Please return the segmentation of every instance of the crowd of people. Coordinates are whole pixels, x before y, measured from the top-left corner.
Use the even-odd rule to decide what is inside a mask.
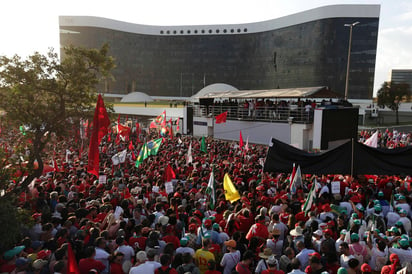
[[[247,149],[239,147],[238,143],[206,138],[207,153],[201,151],[201,139],[188,136],[164,138],[157,154],[148,158],[136,168],[133,156],[138,154],[140,145],[130,148],[128,141],[118,141],[112,134],[111,138],[105,137],[100,146],[101,175],[97,177],[87,173],[87,151],[78,153],[74,140],[55,141],[51,147],[59,156],[56,169],[34,180],[20,197],[18,206],[31,211],[32,224],[22,231],[22,240],[1,254],[0,273],[56,273],[173,274],[193,273],[197,274],[238,273],[277,274],[288,273],[327,274],[392,273],[405,268],[407,273],[412,273],[411,202],[411,176],[361,176],[354,178],[342,175],[302,175],[303,184],[291,193],[289,174],[264,174],[261,163],[265,160],[267,146],[249,144]],[[226,199],[223,180],[227,173],[241,197],[232,203]],[[302,211],[313,183],[317,185],[315,199],[309,211]],[[112,163],[112,155],[129,148],[126,161],[117,165]],[[214,174],[214,194],[209,191],[210,175]],[[332,193],[332,182],[339,182],[339,192]],[[193,157],[190,162],[187,156],[190,149]],[[129,138],[136,145],[136,135]],[[148,135],[145,140],[157,137]]]

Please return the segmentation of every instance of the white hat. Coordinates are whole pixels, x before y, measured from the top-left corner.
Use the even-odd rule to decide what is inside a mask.
[[[159,223],[163,226],[167,225],[169,221],[169,217],[165,216],[160,216],[158,222]]]
[[[145,251],[139,251],[136,255],[136,260],[140,262],[144,262],[147,261],[147,256]]]
[[[296,228],[290,231],[290,235],[293,236],[302,236],[303,234],[303,229],[299,226],[296,227]]]
[[[267,259],[267,263],[270,265],[278,265],[278,262],[274,255],[272,255]]]
[[[323,234],[322,230],[319,229],[314,232],[312,233],[319,236],[320,236],[324,235]]]

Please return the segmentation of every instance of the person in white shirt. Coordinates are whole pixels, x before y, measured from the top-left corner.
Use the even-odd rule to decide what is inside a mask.
[[[410,232],[412,228],[411,222],[409,218],[407,217],[407,213],[405,209],[404,210],[403,208],[399,210],[399,213],[400,217],[398,221],[402,222],[404,229],[407,232],[405,233],[410,233]]]
[[[394,254],[398,255],[400,263],[402,267],[405,267],[406,263],[408,263],[412,262],[412,249],[410,248],[409,247],[409,241],[406,239],[404,238],[399,241],[400,248],[392,248],[394,247],[389,248],[389,252],[392,254]]]
[[[118,246],[118,248],[114,251],[120,252],[124,254],[123,261],[123,263],[127,261],[130,263],[135,254],[134,250],[132,247],[125,244],[125,240],[123,236],[121,236],[116,239],[116,243]]]
[[[241,256],[240,251],[236,249],[236,245],[237,245],[236,241],[232,240],[228,240],[230,241],[223,242],[229,252],[224,254],[220,263],[220,265],[224,268],[223,273],[224,274],[230,274],[236,266],[240,260]]]
[[[340,263],[341,267],[349,268],[349,267],[348,263],[350,259],[355,258],[354,255],[351,255],[348,243],[344,242],[343,241],[340,245],[340,250],[339,250],[341,254],[340,259]]]
[[[309,254],[316,252],[315,251],[315,250],[306,248],[303,241],[298,241],[296,245],[296,246],[299,251],[299,252],[296,256],[296,257],[300,262],[301,268],[299,269],[304,270],[309,264]]]
[[[336,251],[339,252],[340,250],[340,244],[344,242],[345,242],[345,238],[347,233],[347,230],[346,229],[342,229],[340,232],[339,238],[337,239],[335,243]]]
[[[96,245],[95,250],[96,254],[95,256],[95,260],[101,261],[106,267],[101,273],[104,274],[108,274],[109,272],[110,265],[109,262],[109,258],[110,254],[105,250],[106,244],[106,240],[102,237],[100,237],[96,239]]]
[[[149,264],[147,261],[147,256],[145,251],[139,251],[136,255],[136,266],[131,268],[129,272],[129,274],[154,274],[155,272],[155,267],[153,264]]]
[[[184,237],[180,239],[180,247],[176,249],[176,254],[182,253],[180,254],[188,253],[193,256],[195,255],[195,252],[193,248],[187,246],[188,242],[188,238]]]

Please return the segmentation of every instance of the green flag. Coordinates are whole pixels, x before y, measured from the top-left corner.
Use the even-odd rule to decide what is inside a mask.
[[[210,197],[210,203],[209,205],[212,210],[215,208],[216,201],[215,192],[214,174],[214,173],[213,169],[212,172],[211,172],[207,188],[206,189],[206,195],[207,193]]]
[[[205,141],[205,137],[203,136],[201,141],[201,145],[200,150],[202,152],[207,153],[206,143]]]
[[[138,168],[141,163],[147,158],[148,158],[149,154],[148,156],[148,151],[146,143],[144,143],[140,151],[135,164],[135,167]]]
[[[25,128],[22,124],[19,128],[19,129],[23,136],[25,136],[26,135]]]
[[[146,145],[147,145],[147,151],[148,155],[152,156],[157,155],[159,149],[162,142],[163,138],[159,138],[159,139],[149,141]]]

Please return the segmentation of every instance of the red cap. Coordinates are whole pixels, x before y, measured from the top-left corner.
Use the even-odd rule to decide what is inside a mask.
[[[331,210],[331,208],[329,204],[326,204],[322,206],[322,210],[326,212],[332,211]]]
[[[321,255],[317,252],[312,252],[314,253],[310,253],[309,256],[314,256],[318,258],[319,259],[321,259]]]
[[[202,214],[199,210],[195,210],[193,214],[195,215],[199,215],[202,216]]]
[[[327,229],[323,230],[324,235],[325,234],[329,234],[327,235],[333,236],[333,233],[331,229]]]
[[[361,270],[363,272],[372,272],[371,266],[366,263],[364,263],[363,265],[362,263]]]
[[[393,263],[396,261],[399,261],[399,258],[397,254],[394,253],[390,255],[390,262]]]
[[[327,221],[327,225],[330,226],[335,226],[335,222],[332,220],[331,219],[328,223]]]
[[[210,219],[206,219],[204,222],[205,227],[210,227],[212,224],[212,220]]]
[[[193,231],[196,230],[196,225],[192,223],[192,224],[189,225],[189,231]]]
[[[42,250],[38,252],[37,255],[37,259],[43,259],[49,256],[50,256],[51,252],[50,250]]]

